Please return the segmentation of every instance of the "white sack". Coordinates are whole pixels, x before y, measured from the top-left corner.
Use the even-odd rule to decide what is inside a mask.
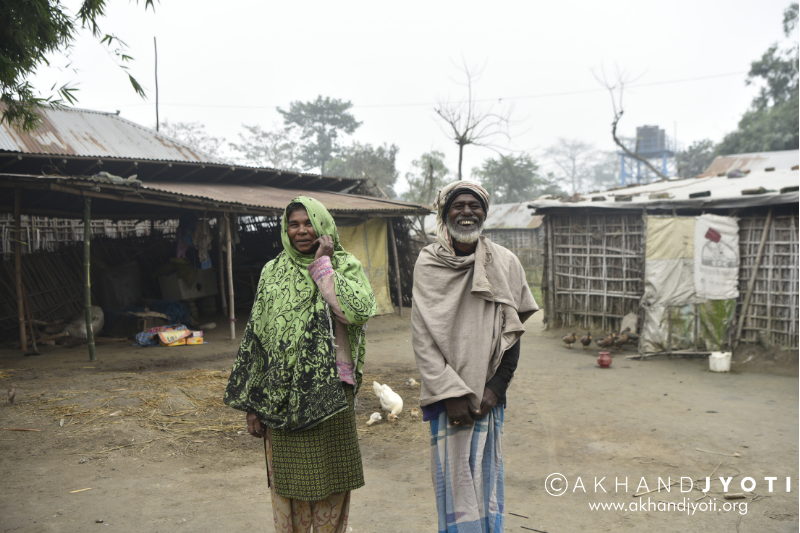
[[[70,322],[66,327],[64,331],[71,337],[83,339],[87,339],[86,327],[85,312],[81,312],[81,314]],[[101,333],[104,326],[104,314],[102,308],[97,306],[92,306],[92,327],[95,337]]]
[[[738,219],[734,217],[727,217],[715,215],[703,215],[696,218],[695,227],[695,253],[694,280],[696,296],[702,300],[724,300],[735,299],[739,297],[738,284],[739,262]]]

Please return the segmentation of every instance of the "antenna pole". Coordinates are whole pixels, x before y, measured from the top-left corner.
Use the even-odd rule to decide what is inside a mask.
[[[156,103],[155,107],[156,115],[156,131],[159,132],[159,112],[158,108],[159,104],[158,83],[158,77],[157,75],[158,71],[157,48],[156,38],[154,35],[154,43],[155,65],[155,87]]]

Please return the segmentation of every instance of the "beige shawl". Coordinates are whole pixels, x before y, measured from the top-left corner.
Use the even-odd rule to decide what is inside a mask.
[[[420,404],[424,406],[446,398],[468,396],[475,408],[479,406],[486,382],[494,375],[505,351],[516,343],[524,331],[523,324],[538,308],[527,283],[524,270],[517,257],[504,247],[494,244],[485,236],[480,238],[475,253],[465,257],[455,255],[438,243],[431,244],[421,251],[414,270],[412,321],[413,346],[418,367],[422,376]]]

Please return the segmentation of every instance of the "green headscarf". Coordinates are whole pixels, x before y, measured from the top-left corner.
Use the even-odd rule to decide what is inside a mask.
[[[336,352],[333,343],[331,322],[332,314],[307,268],[315,260],[313,254],[302,254],[292,245],[287,233],[288,219],[285,211],[281,223],[281,236],[284,250],[263,268],[250,318],[245,330],[224,397],[225,404],[240,410],[256,413],[262,422],[276,430],[301,430],[310,428],[348,407],[336,366]],[[356,393],[361,385],[365,352],[365,322],[377,312],[376,301],[360,262],[342,248],[334,220],[325,207],[316,199],[300,196],[291,201],[305,207],[317,236],[331,235],[334,243],[334,254],[331,260],[335,278],[334,285],[339,305],[350,323],[347,327],[351,356],[355,365]]]

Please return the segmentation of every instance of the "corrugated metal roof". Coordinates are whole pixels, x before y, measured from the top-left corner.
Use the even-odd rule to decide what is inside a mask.
[[[223,162],[173,139],[111,113],[79,109],[44,109],[40,111],[42,126],[29,133],[19,131],[6,121],[0,124],[0,150],[25,153],[156,160],[219,163]]]
[[[543,217],[539,215],[534,215],[528,207],[529,202],[521,202],[523,203],[501,204],[491,205],[483,228],[487,230],[496,229],[535,229],[542,225]]]
[[[534,229],[540,227],[543,221],[543,216],[539,215],[534,215],[532,210],[528,208],[529,202],[523,202],[519,203],[499,204],[490,205],[489,212],[484,224],[484,230],[503,229]],[[436,231],[436,214],[425,216],[425,232],[430,233]]]
[[[535,200],[528,204],[536,209],[561,208],[581,209],[590,208],[628,209],[659,208],[667,209],[678,208],[691,208],[702,209],[708,207],[728,208],[795,203],[798,203],[798,185],[800,181],[800,172],[785,168],[772,171],[752,171],[741,177],[716,176],[664,181],[579,196],[577,201],[546,197]]]
[[[800,150],[752,153],[721,156],[716,157],[709,167],[698,177],[704,177],[717,176],[722,173],[726,174],[731,171],[737,169],[743,171],[762,171],[768,168],[776,169],[790,169],[800,163]]]
[[[308,191],[293,189],[284,189],[266,186],[255,186],[224,184],[194,184],[146,182],[142,188],[183,195],[210,199],[221,202],[225,202],[270,209],[283,210],[296,197],[302,195],[311,196],[320,201],[330,211],[396,212],[400,215],[427,212],[431,209],[427,206],[377,198],[322,191]]]

